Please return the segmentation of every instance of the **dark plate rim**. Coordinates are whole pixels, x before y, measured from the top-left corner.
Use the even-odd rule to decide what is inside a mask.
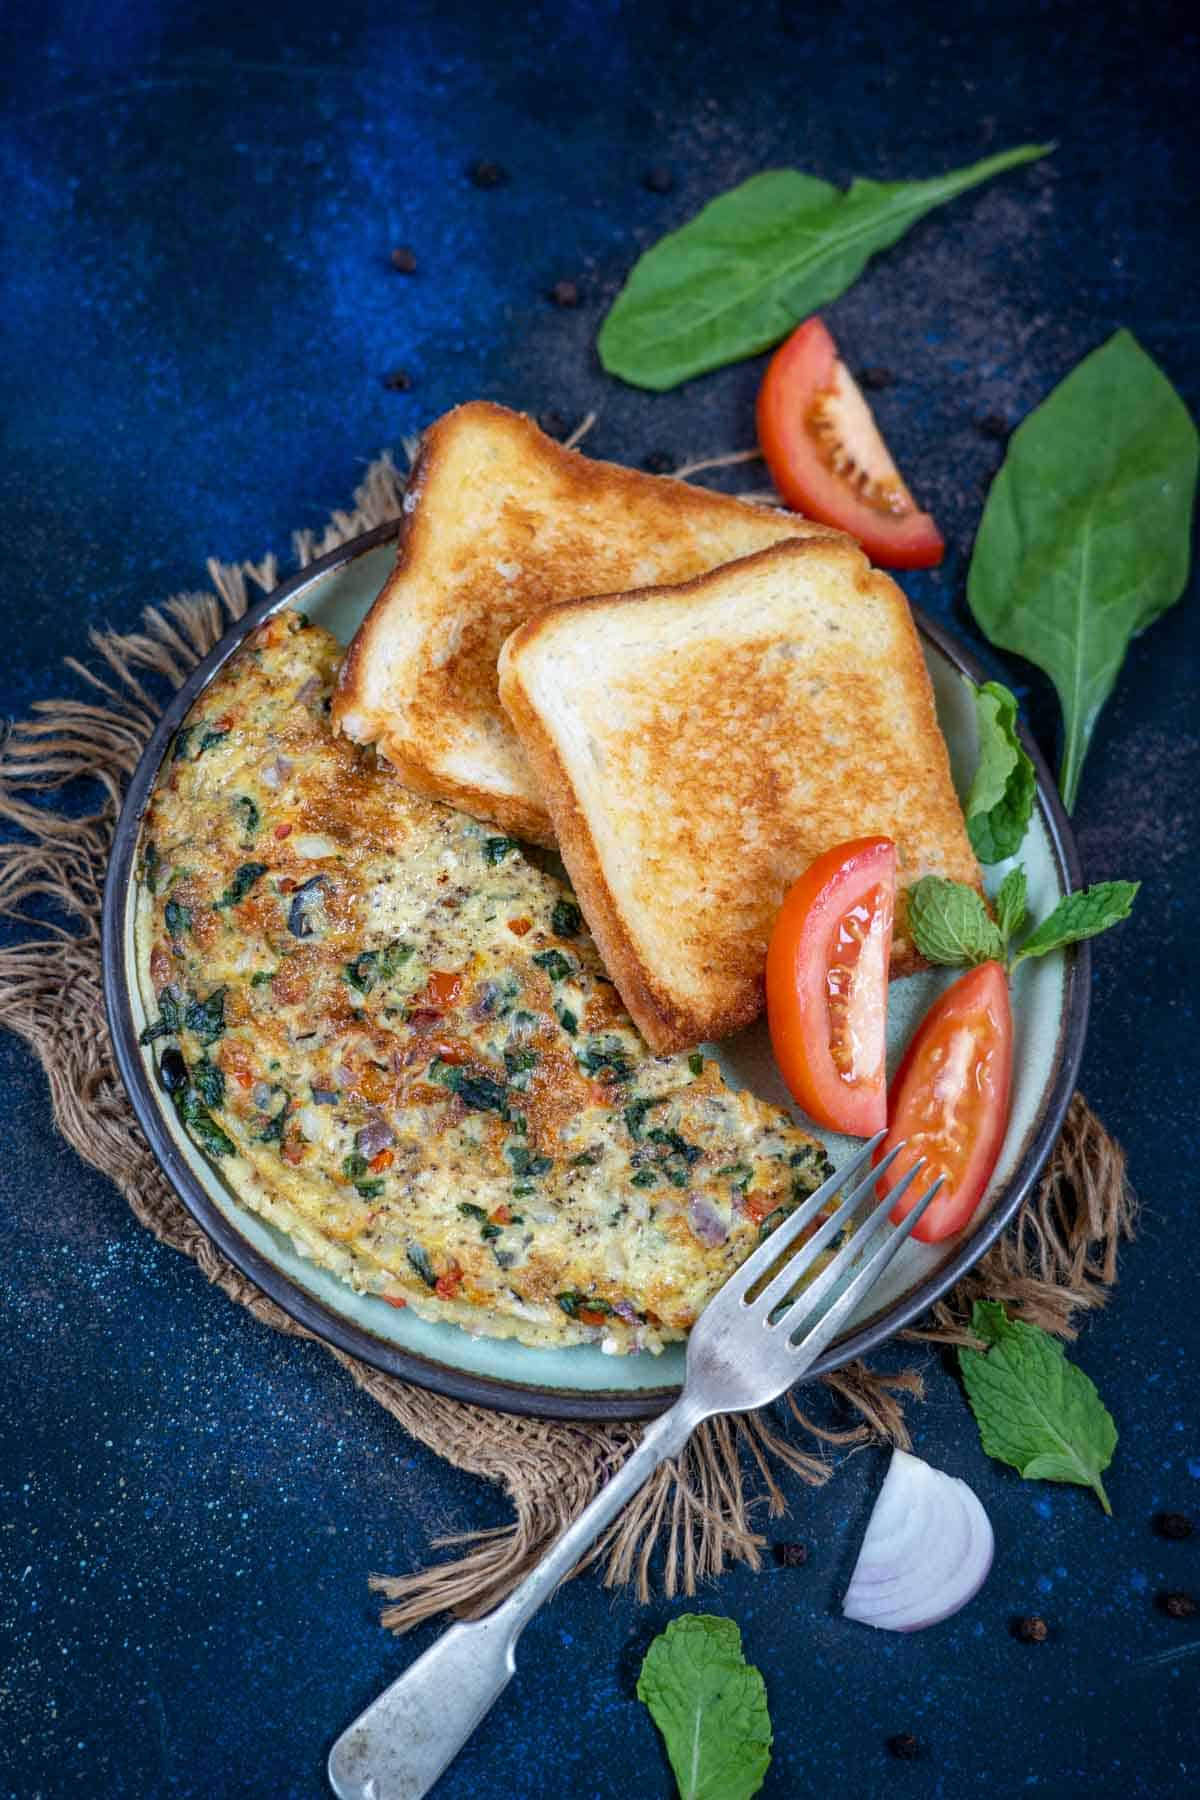
[[[140,1054],[130,1001],[131,976],[125,951],[124,911],[142,817],[166,748],[199,693],[258,624],[286,605],[298,603],[309,586],[397,537],[402,522],[396,519],[355,538],[308,565],[246,611],[176,691],[152,732],[131,780],[115,830],[103,900],[102,953],[104,999],[116,1062],[143,1131],[171,1184],[196,1221],[230,1261],[299,1324],[333,1346],[384,1372],[451,1398],[512,1413],[561,1420],[643,1419],[664,1411],[679,1394],[677,1385],[637,1391],[542,1388],[459,1370],[390,1343],[328,1309],[258,1251],[216,1205],[177,1150]],[[831,1346],[808,1373],[812,1380],[872,1351],[918,1319],[987,1252],[1024,1202],[1052,1151],[1075,1087],[1086,1034],[1090,986],[1090,947],[1085,943],[1067,952],[1064,1001],[1053,1078],[1011,1178],[985,1223],[957,1252],[906,1296]],[[1082,885],[1081,866],[1070,825],[1047,766],[1023,724],[1018,728],[1037,777],[1037,800],[1060,876],[1070,890]],[[954,666],[978,683],[988,672],[946,629],[913,608],[919,630]]]

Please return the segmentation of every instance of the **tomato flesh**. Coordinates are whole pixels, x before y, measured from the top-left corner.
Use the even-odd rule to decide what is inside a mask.
[[[837,846],[818,858],[788,892],[775,924],[767,956],[767,1014],[774,1055],[790,1092],[813,1122],[846,1135],[869,1136],[886,1125],[886,1027],[887,985],[894,911],[896,852],[892,840],[876,836]]]
[[[863,394],[837,353],[836,343],[819,317],[814,316],[796,329],[771,359],[757,399],[757,427],[760,444],[776,487],[788,505],[809,518],[851,533],[875,563],[888,568],[925,568],[941,562],[945,544],[931,516],[919,510],[882,437]]]
[[[929,1180],[944,1175],[945,1184],[912,1233],[923,1242],[936,1243],[958,1232],[969,1221],[984,1194],[1000,1152],[1008,1120],[1012,1061],[1013,1027],[1007,975],[1002,965],[992,960],[966,972],[942,995],[922,1021],[897,1071],[889,1095],[889,1133],[874,1156],[877,1162],[901,1139],[906,1145],[879,1183],[879,1194],[886,1195],[921,1156],[927,1165],[891,1213],[892,1223],[899,1223],[926,1190]]]

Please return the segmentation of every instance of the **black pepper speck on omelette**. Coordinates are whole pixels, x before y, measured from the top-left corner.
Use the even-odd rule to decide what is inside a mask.
[[[823,1149],[777,1110],[726,1087],[715,1063],[699,1054],[652,1056],[621,1007],[566,884],[528,860],[520,845],[459,812],[410,793],[384,764],[331,732],[328,705],[341,652],[334,638],[286,610],[261,627],[202,696],[170,749],[144,823],[139,872],[138,963],[160,1082],[197,1145],[217,1164],[240,1200],[290,1236],[299,1251],[363,1291],[472,1330],[543,1346],[598,1342],[608,1351],[655,1350],[686,1333],[709,1297],[771,1227],[830,1172]]]

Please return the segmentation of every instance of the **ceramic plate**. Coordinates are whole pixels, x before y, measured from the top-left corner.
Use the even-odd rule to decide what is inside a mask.
[[[182,1129],[158,1088],[149,1054],[137,1042],[147,1016],[137,985],[133,940],[135,855],[141,819],[167,746],[200,691],[263,618],[291,603],[347,643],[391,570],[397,524],[356,539],[306,569],[246,614],[195,671],[161,719],[134,776],[118,826],[105,894],[104,951],[106,1002],[117,1059],[143,1129],[183,1202],[228,1257],[291,1315],[326,1340],[388,1372],[448,1395],[491,1406],[550,1417],[629,1417],[653,1414],[671,1402],[682,1378],[684,1345],[671,1345],[659,1356],[607,1357],[594,1345],[547,1351],[473,1335],[454,1325],[428,1322],[351,1289],[298,1255],[287,1238],[242,1206]],[[813,1371],[821,1373],[871,1349],[914,1320],[980,1257],[1019,1206],[1048,1158],[1074,1087],[1086,1025],[1089,959],[1087,946],[1021,965],[1014,982],[1015,1053],[1012,1113],[1005,1144],[986,1200],[963,1235],[936,1246],[908,1242],[846,1335],[830,1347]],[[1021,858],[1028,872],[1031,915],[1039,919],[1080,879],[1073,839],[1050,778],[1031,740],[1024,739],[1038,774],[1038,802]],[[974,703],[961,677],[983,678],[976,664],[942,630],[917,616],[956,782],[963,793],[975,767]],[[728,1079],[784,1106],[789,1100],[773,1067],[764,1025],[759,1024],[719,1048]],[[924,1010],[954,975],[932,970],[892,986],[889,1010],[889,1068]],[[835,1163],[849,1154],[849,1142],[825,1136]],[[997,865],[987,876],[993,891],[1010,865]]]

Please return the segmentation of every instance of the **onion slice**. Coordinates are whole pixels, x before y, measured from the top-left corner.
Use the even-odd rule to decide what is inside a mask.
[[[881,1629],[909,1632],[936,1624],[958,1612],[980,1590],[992,1566],[994,1542],[990,1521],[975,1493],[966,1483],[897,1448],[873,1510],[843,1604],[844,1616]]]

